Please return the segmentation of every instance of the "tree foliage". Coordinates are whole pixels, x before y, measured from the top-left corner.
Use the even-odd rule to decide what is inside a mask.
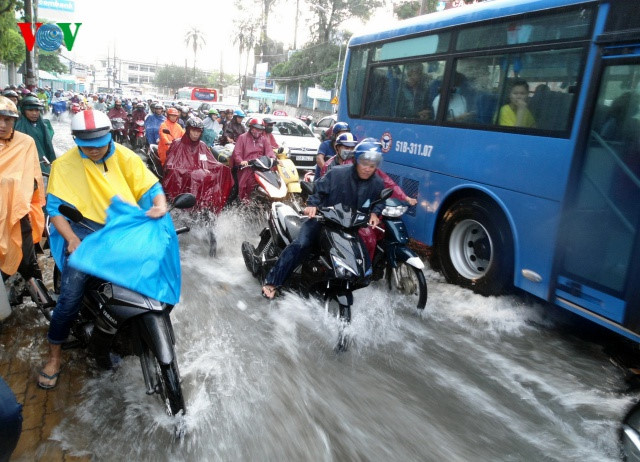
[[[209,86],[221,89],[225,87],[238,84],[238,76],[233,74],[223,73],[224,74],[217,73],[212,74],[214,75],[209,76],[208,81]]]
[[[310,9],[315,15],[315,22],[311,25],[318,43],[329,42],[333,32],[337,30],[339,25],[348,19],[355,17],[364,21],[368,20],[375,9],[383,5],[383,0],[315,0]]]
[[[185,86],[205,86],[209,85],[209,80],[206,74],[201,70],[196,68],[195,70],[175,65],[165,65],[164,67],[157,69],[154,81],[155,85],[162,87],[167,87],[176,90]]]
[[[288,61],[275,65],[271,72],[272,77],[281,83],[289,81],[299,83],[304,86],[310,86],[317,84],[326,89],[334,88],[336,79],[336,74],[342,71],[341,67],[344,57],[345,47],[343,46],[341,52],[339,45],[330,43],[319,46],[313,45],[294,53]],[[341,60],[339,66],[338,59],[341,54]]]
[[[191,44],[194,56],[194,63],[193,67],[195,72],[197,52],[202,46],[206,44],[205,34],[196,27],[192,27],[185,35],[185,46],[189,46]]]
[[[25,58],[25,46],[24,41],[16,25],[14,11],[10,10],[0,15],[0,62],[19,64],[23,62]],[[0,1],[0,7],[2,7],[3,1]]]
[[[43,71],[59,73],[66,73],[70,70],[66,65],[61,62],[59,58],[59,54],[57,51],[51,52],[40,50],[38,57],[38,68]]]
[[[418,16],[420,11],[421,4],[421,0],[413,0],[411,1],[407,1],[400,3],[396,4],[393,9],[394,13],[398,18],[398,19],[402,20]]]

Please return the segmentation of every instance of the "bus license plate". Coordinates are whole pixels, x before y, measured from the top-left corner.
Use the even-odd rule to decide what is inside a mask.
[[[314,160],[314,156],[296,156],[296,160],[301,161],[312,161]]]

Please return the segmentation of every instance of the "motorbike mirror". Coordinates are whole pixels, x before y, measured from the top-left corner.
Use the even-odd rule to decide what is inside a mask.
[[[76,223],[81,222],[84,218],[83,214],[77,209],[65,204],[61,204],[58,208],[59,212],[67,218]]]
[[[164,130],[163,128],[162,132],[165,134],[169,134],[169,135],[171,134],[170,130],[165,128]]]
[[[380,197],[369,204],[368,203],[368,199],[362,207],[367,209],[372,207],[376,204],[386,200],[387,199],[392,196],[393,192],[393,188],[386,188],[381,191],[380,196]]]
[[[182,193],[184,194],[179,194],[176,198],[173,203],[173,207],[171,208],[185,209],[193,207],[196,203],[196,198],[193,194],[187,193]]]

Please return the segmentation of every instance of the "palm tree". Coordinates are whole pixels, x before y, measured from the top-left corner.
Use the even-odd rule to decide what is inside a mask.
[[[193,26],[185,35],[185,45],[188,47],[191,42],[194,55],[194,62],[193,67],[195,77],[196,60],[197,50],[206,44],[204,33],[197,28]]]

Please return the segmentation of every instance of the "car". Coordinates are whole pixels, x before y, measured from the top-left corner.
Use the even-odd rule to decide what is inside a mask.
[[[313,125],[313,131],[316,136],[322,141],[322,133],[328,129],[333,126],[333,125],[337,120],[337,115],[333,114],[322,118],[318,120],[318,122]]]
[[[316,156],[320,143],[318,139],[307,125],[302,121],[294,117],[269,115],[253,113],[249,113],[244,120],[245,125],[249,128],[248,125],[251,119],[255,118],[262,119],[267,117],[275,122],[273,132],[274,137],[279,146],[289,148],[289,156],[303,176],[306,171],[315,169],[316,163]]]

